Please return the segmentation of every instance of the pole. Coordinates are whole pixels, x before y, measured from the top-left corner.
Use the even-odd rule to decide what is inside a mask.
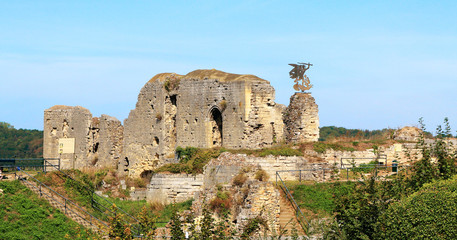
[[[299,171],[299,182],[301,182],[301,181],[302,175],[301,177],[302,174],[300,169]]]

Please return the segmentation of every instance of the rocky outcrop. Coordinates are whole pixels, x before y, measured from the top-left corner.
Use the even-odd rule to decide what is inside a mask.
[[[286,141],[295,143],[304,142],[309,142],[318,141],[319,137],[319,126],[318,107],[310,93],[295,93],[290,99],[290,104],[285,111],[284,115],[285,131],[285,135]]]
[[[423,131],[416,127],[405,126],[407,127],[404,127],[395,131],[392,137],[394,140],[401,141],[417,142],[419,139],[422,132]]]

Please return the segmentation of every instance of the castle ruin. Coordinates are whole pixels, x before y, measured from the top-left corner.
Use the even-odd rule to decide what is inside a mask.
[[[256,76],[232,74],[214,70],[196,70],[185,75],[166,73],[156,75],[144,85],[139,94],[137,104],[123,124],[115,118],[106,115],[96,118],[88,110],[82,107],[54,106],[44,111],[44,158],[62,158],[62,168],[101,167],[117,167],[120,174],[127,174],[132,177],[138,177],[164,164],[177,161],[174,155],[176,147],[196,147],[203,148],[222,147],[232,149],[256,149],[270,146],[279,142],[304,142],[317,141],[319,137],[319,128],[318,107],[310,93],[294,93],[288,107],[274,102],[275,92],[269,82]],[[68,153],[59,148],[63,139],[74,139],[74,152]]]

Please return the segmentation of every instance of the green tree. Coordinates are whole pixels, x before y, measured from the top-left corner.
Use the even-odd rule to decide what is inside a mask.
[[[182,230],[183,225],[181,219],[180,221],[180,216],[177,209],[175,209],[172,214],[170,224],[171,229],[170,227],[171,239],[174,240],[180,240],[185,239],[185,235],[183,229]]]

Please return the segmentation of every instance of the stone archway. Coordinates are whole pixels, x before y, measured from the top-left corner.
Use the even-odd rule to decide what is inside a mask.
[[[211,147],[221,147],[223,142],[223,122],[222,115],[221,111],[217,108],[216,107],[210,110],[210,118],[211,130],[210,135],[211,139]]]

